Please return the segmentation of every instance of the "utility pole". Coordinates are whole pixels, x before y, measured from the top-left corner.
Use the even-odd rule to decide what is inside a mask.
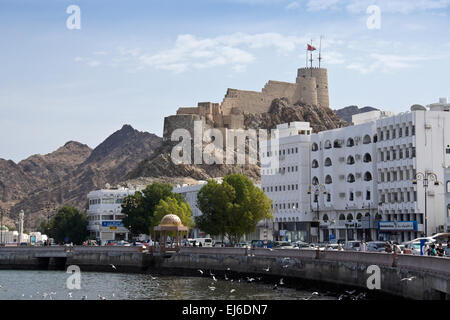
[[[430,171],[426,170],[425,173],[419,172],[416,173],[414,177],[413,184],[413,185],[417,185],[417,181],[421,179],[424,190],[424,207],[425,205],[424,212],[424,234],[426,238],[428,235],[428,226],[427,205],[427,191],[429,180],[434,181],[434,186],[439,186],[439,182],[436,174]]]

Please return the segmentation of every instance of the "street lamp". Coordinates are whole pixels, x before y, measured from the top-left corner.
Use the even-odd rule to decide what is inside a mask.
[[[309,194],[314,194],[316,202],[317,215],[316,220],[317,218],[317,222],[319,222],[319,194],[322,193],[325,195],[329,194],[329,191],[327,191],[325,185],[323,184],[310,184],[309,190],[306,192]],[[310,200],[311,210],[312,208],[311,198]],[[319,241],[319,236],[320,235],[318,234],[318,239]],[[319,229],[319,225],[318,227],[317,225],[318,228]],[[318,232],[319,233],[319,230],[318,231]]]
[[[424,188],[425,207],[424,211],[425,211],[424,223],[425,221],[424,228],[424,233],[426,237],[428,235],[428,231],[427,226],[428,228],[427,218],[428,220],[427,213],[427,191],[429,180],[434,181],[434,185],[437,186],[440,184],[437,178],[436,174],[430,171],[425,171],[425,173],[419,172],[415,173],[414,180],[412,181],[413,185],[417,185],[418,180],[422,181],[422,184]]]

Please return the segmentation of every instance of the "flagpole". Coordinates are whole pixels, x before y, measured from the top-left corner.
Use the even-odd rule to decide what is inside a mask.
[[[312,54],[313,50],[311,50],[310,57],[310,62],[311,76],[313,75],[312,68],[312,60],[313,62]],[[313,47],[313,41],[311,38],[311,47]]]
[[[319,59],[318,57],[319,63],[319,69],[321,65],[321,58],[322,60],[321,55],[321,44],[322,36],[320,36],[320,40],[319,51]]]

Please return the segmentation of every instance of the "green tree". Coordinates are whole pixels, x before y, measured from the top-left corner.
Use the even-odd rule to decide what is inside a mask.
[[[159,225],[163,217],[168,214],[174,214],[178,216],[184,226],[191,228],[194,224],[192,217],[192,212],[191,208],[189,204],[185,202],[181,202],[173,197],[169,197],[165,199],[161,199],[159,204],[156,207],[152,225],[154,226]],[[174,237],[176,232],[171,232],[167,234]]]
[[[78,211],[75,207],[64,206],[59,209],[54,217],[50,221],[48,228],[50,237],[54,238],[56,242],[66,242],[66,237],[68,242],[72,242],[75,244],[80,244],[87,239],[88,235],[87,227],[88,223],[87,215],[83,212]]]
[[[175,199],[180,203],[184,203],[185,199],[179,194],[172,192],[173,187],[170,184],[154,182],[147,186],[144,190],[136,192],[136,193],[125,198],[122,204],[122,213],[126,215],[123,220],[124,226],[128,228],[132,234],[153,234],[153,228],[155,225],[155,211],[157,206],[161,200],[165,200],[169,197]]]
[[[226,236],[232,244],[238,243],[244,234],[255,232],[257,223],[262,220],[272,218],[271,209],[271,201],[259,188],[254,186],[253,182],[247,177],[241,174],[232,174],[224,177],[222,185],[213,180],[209,180],[207,184],[199,191],[197,203],[203,215],[196,218],[197,226],[202,230],[213,235],[217,235]]]

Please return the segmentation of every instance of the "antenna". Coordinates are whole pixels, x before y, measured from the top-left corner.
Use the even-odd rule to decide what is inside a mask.
[[[311,50],[310,59],[310,63],[311,73],[311,77],[312,75],[312,64],[313,60],[312,55],[313,50]],[[311,38],[311,46],[312,48],[313,41]]]
[[[323,36],[321,34],[320,38],[319,51],[319,55],[318,59],[319,63],[319,69],[320,67],[322,58],[321,57],[321,41]]]

